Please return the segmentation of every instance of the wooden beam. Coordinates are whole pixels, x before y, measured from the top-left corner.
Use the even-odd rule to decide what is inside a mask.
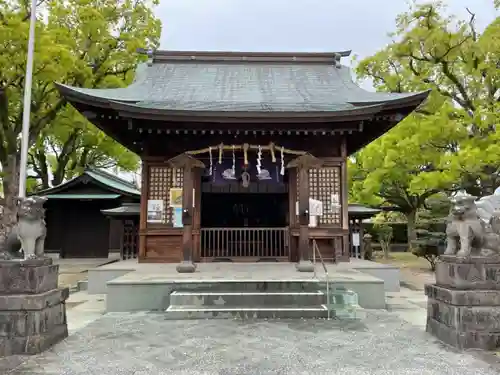
[[[298,168],[299,170],[303,168],[312,169],[314,169],[321,168],[323,164],[323,161],[312,155],[308,153],[305,153],[305,154],[298,157],[291,161],[287,164],[287,168]]]
[[[166,162],[174,168],[186,168],[186,167],[190,170],[194,168],[205,168],[205,164],[201,161],[191,156],[186,153],[182,153],[171,159]]]
[[[343,137],[341,144],[341,157],[343,160],[341,166],[341,194],[342,216],[341,223],[344,230],[349,230],[348,205],[348,189],[347,178],[348,174],[347,167],[347,158],[348,154],[347,149],[347,137]],[[342,260],[346,261],[350,261],[349,250],[349,239],[346,235],[343,240],[343,249]]]

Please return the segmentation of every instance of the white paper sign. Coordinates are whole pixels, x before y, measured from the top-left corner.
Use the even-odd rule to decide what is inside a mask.
[[[148,200],[147,205],[147,222],[152,223],[163,223],[164,201],[162,200]]]
[[[323,205],[322,201],[317,200],[310,198],[309,199],[309,216],[322,216],[323,214]],[[299,213],[299,203],[300,202],[296,201],[296,214],[298,217]]]
[[[356,247],[359,247],[360,245],[360,234],[356,232],[354,233],[352,233],[352,245]]]
[[[316,227],[317,227],[317,216],[309,216],[309,224],[308,226],[313,228]]]
[[[312,216],[322,216],[323,214],[323,205],[322,201],[317,200],[310,198],[309,199],[309,215]]]
[[[336,194],[331,194],[331,202],[330,200],[331,210],[334,212],[339,212],[342,206],[340,200],[339,194],[334,193]]]

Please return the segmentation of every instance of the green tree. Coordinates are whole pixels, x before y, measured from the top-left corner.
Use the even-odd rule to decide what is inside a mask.
[[[73,164],[79,165],[97,145],[91,143],[92,132],[98,140],[102,135],[82,120],[59,95],[53,83],[57,81],[71,85],[94,88],[121,87],[133,80],[134,69],[140,57],[136,53],[137,48],[154,48],[158,46],[161,29],[160,21],[153,16],[152,7],[158,4],[158,0],[85,0],[47,1],[41,0],[39,4],[44,13],[44,17],[39,16],[37,20],[29,145],[36,147],[32,154],[32,167],[62,169],[66,172],[72,169]],[[22,125],[22,105],[30,11],[30,0],[0,0],[0,89],[3,93],[0,97],[0,162],[2,169],[2,182],[5,200],[2,226],[8,230],[15,219],[15,198],[18,194],[19,141]],[[49,166],[39,154],[52,144],[56,146],[57,165]],[[110,150],[108,140],[106,146],[100,152],[105,155]],[[79,124],[71,131],[66,130],[73,123]],[[39,142],[39,136],[46,137],[46,142]],[[118,153],[108,155],[112,160]]]
[[[468,9],[471,18],[464,20],[445,16],[445,7],[440,0],[423,4],[413,4],[409,11],[398,16],[396,30],[392,35],[395,42],[373,56],[361,61],[358,67],[358,73],[361,78],[372,78],[378,90],[399,92],[413,90],[417,88],[431,88],[447,103],[447,114],[450,120],[460,128],[458,138],[454,137],[437,145],[446,153],[446,166],[454,174],[459,176],[462,187],[474,195],[490,194],[500,183],[500,152],[498,124],[500,117],[500,67],[498,57],[500,53],[500,17],[498,17],[483,31],[477,30],[474,13]],[[420,112],[429,117],[442,115],[434,110]]]
[[[416,227],[417,213],[424,205],[426,200],[445,189],[450,189],[457,178],[446,168],[443,154],[436,144],[457,136],[455,123],[435,116],[427,117],[416,113],[381,138],[370,144],[351,158],[349,168],[351,179],[350,193],[356,200],[370,205],[389,206],[401,213],[406,217],[408,232],[408,245],[416,239]],[[442,111],[441,116],[446,117],[446,112]]]
[[[408,238],[410,245],[416,238],[415,224],[417,213],[427,199],[444,190],[463,187],[475,195],[490,193],[500,182],[500,153],[497,126],[500,112],[499,101],[500,79],[498,61],[500,54],[500,18],[496,18],[483,32],[478,31],[475,25],[475,15],[470,11],[470,19],[464,20],[444,16],[444,5],[440,2],[431,2],[424,4],[413,4],[409,11],[398,16],[396,30],[393,34],[394,43],[372,56],[360,61],[357,70],[359,78],[371,78],[377,91],[402,92],[433,89],[428,103],[387,134],[358,153],[351,162],[353,182],[351,194],[366,203],[385,204],[395,206],[406,215],[408,222]]]
[[[106,136],[68,105],[59,115],[51,129],[45,131],[46,135],[40,136],[35,144],[31,149],[29,155],[29,164],[32,171],[32,178],[36,180],[35,189],[44,189],[61,184],[66,179],[71,178],[83,172],[86,167],[107,168],[118,168],[122,170],[131,171],[137,170],[139,166],[139,158],[109,137]]]

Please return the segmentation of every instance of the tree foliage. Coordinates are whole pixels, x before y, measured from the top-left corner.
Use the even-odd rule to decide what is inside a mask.
[[[463,188],[476,195],[491,193],[500,183],[500,147],[497,128],[500,110],[499,102],[500,82],[499,68],[500,44],[500,17],[496,18],[483,32],[476,29],[475,16],[470,10],[470,19],[464,20],[445,16],[445,8],[441,2],[432,2],[424,4],[413,4],[409,11],[398,16],[392,44],[374,55],[359,62],[357,73],[360,78],[371,78],[378,91],[400,92],[433,90],[427,103],[390,132],[361,151],[351,160],[352,178],[351,194],[362,202],[391,205],[407,215],[409,242],[416,240],[415,224],[417,212],[422,208],[427,199],[437,193],[453,189]]]
[[[152,7],[158,4],[158,0],[40,0],[36,34],[30,128],[31,166],[45,188],[48,184],[48,170],[52,169],[57,184],[69,173],[74,173],[85,165],[105,165],[111,161],[125,168],[135,166],[137,161],[133,155],[128,154],[87,122],[60,97],[53,82],[58,82],[80,87],[97,88],[121,87],[131,82],[138,59],[137,48],[154,48],[158,46],[161,29],[160,21],[153,16]],[[0,163],[2,167],[3,186],[8,216],[12,217],[13,199],[17,194],[19,159],[19,140],[22,127],[23,97],[30,10],[30,0],[0,0],[0,93]]]

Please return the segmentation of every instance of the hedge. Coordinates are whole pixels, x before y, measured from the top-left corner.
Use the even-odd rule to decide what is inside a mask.
[[[407,243],[407,223],[386,223],[391,226],[393,230],[393,233],[391,243],[394,244],[400,244]],[[365,233],[369,233],[375,241],[373,242],[378,242],[377,232],[374,228],[375,224],[371,223],[364,224],[364,229]],[[446,223],[436,223],[428,225],[428,229],[433,232],[444,232],[446,228]]]

